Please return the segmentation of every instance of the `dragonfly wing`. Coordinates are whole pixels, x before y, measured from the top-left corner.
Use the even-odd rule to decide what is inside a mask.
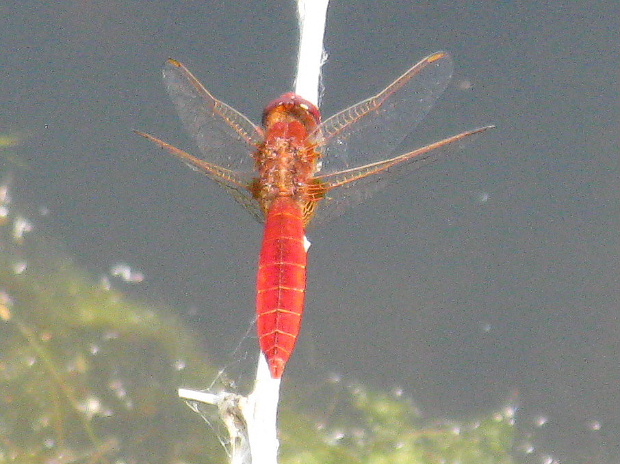
[[[312,225],[319,225],[330,219],[339,215],[350,207],[361,203],[386,185],[391,178],[416,170],[430,163],[447,156],[461,149],[478,135],[495,126],[486,126],[480,128],[464,132],[417,149],[405,154],[385,160],[341,171],[336,173],[319,175],[314,178],[328,191],[325,197],[318,206],[317,215]]]
[[[140,135],[150,140],[180,159],[193,169],[199,171],[220,184],[259,221],[263,221],[263,214],[259,204],[253,197],[249,189],[255,175],[253,154],[262,140],[262,131],[247,118],[236,110],[212,96],[187,68],[178,61],[170,59],[166,63],[163,72],[164,83],[186,130],[194,139],[204,158],[200,159],[151,135],[136,131]]]
[[[249,187],[249,182],[245,175],[241,174],[237,171],[234,171],[198,158],[172,145],[144,132],[134,131],[139,135],[144,137],[156,144],[178,158],[191,168],[206,175],[223,187],[260,222],[264,222],[264,215],[259,203],[253,196]]]
[[[445,52],[437,52],[425,58],[410,69],[379,94],[348,108],[325,120],[317,129],[316,136],[323,154],[321,174],[328,174],[361,166],[389,158],[395,149],[424,117],[447,86],[453,71],[452,58]]]
[[[210,94],[185,66],[176,60],[168,59],[163,71],[163,78],[168,92],[174,104],[186,131],[192,136],[206,160],[210,163],[244,174],[250,179],[254,170],[254,161],[252,154],[262,140],[262,130],[254,124],[246,117],[228,105],[218,100]]]

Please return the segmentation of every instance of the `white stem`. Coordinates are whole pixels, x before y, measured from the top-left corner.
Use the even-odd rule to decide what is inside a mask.
[[[230,449],[230,464],[277,464],[277,453],[279,444],[277,438],[276,419],[279,396],[280,379],[273,379],[263,354],[261,353],[258,364],[255,386],[253,392],[246,397],[237,394],[226,392],[214,393],[183,389],[178,390],[179,397],[191,403],[202,403],[217,406],[220,417],[226,426],[229,435]]]
[[[227,428],[230,439],[230,464],[277,464],[277,455],[279,444],[277,437],[277,412],[279,397],[280,379],[273,379],[264,355],[260,353],[255,382],[253,391],[246,397],[228,392],[213,393],[182,389],[178,389],[179,396],[189,402],[190,406],[195,403],[202,403],[217,406],[221,417]],[[326,58],[323,45],[327,6],[330,0],[298,0],[298,10],[300,33],[300,42],[295,92],[318,106],[320,91],[320,78],[321,68]]]
[[[246,419],[253,462],[263,464],[277,464],[277,455],[279,444],[277,437],[277,413],[279,398],[280,379],[271,378],[271,373],[264,355],[260,352],[254,389],[249,395],[242,411]]]
[[[327,9],[329,0],[298,0],[298,11],[300,34],[297,75],[295,85],[295,93],[318,106],[321,92],[320,83],[321,68],[327,57],[323,45]]]

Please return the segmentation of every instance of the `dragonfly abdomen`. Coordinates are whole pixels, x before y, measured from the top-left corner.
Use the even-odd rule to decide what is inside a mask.
[[[302,208],[292,197],[285,196],[274,199],[267,215],[264,238],[259,263],[257,283],[257,298],[258,334],[261,348],[267,359],[273,378],[280,378],[293,351],[300,331],[305,302],[307,251]]]

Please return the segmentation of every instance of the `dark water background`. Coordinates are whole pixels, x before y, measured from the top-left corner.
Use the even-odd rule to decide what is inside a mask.
[[[334,372],[384,388],[400,385],[429,415],[466,415],[496,407],[516,397],[522,427],[535,429],[536,448],[565,462],[607,463],[620,461],[620,180],[618,71],[620,5],[615,1],[571,2],[424,2],[332,2],[325,45],[331,57],[324,69],[326,92],[322,109],[326,116],[379,90],[423,56],[440,49],[452,52],[457,68],[451,85],[417,133],[419,144],[490,122],[499,126],[456,156],[398,181],[359,208],[311,233],[312,247],[308,302],[303,337],[287,375],[310,380]],[[258,122],[263,105],[292,86],[297,38],[294,6],[290,2],[162,1],[96,1],[8,2],[0,7],[1,72],[0,87],[0,133],[22,133],[26,142],[9,153],[28,166],[22,169],[5,160],[5,168],[14,170],[21,197],[50,209],[49,226],[79,261],[94,273],[104,273],[115,261],[129,262],[147,275],[137,294],[184,309],[188,321],[203,331],[207,350],[227,354],[252,321],[256,264],[261,228],[222,191],[131,133],[134,128],[146,130],[196,153],[193,144],[184,134],[160,81],[160,68],[168,56],[182,60],[214,94]]]

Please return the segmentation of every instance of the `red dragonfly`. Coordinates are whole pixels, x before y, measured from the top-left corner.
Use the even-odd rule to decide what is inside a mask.
[[[314,104],[293,93],[287,93],[270,103],[263,112],[262,127],[257,126],[241,113],[212,96],[180,62],[169,59],[163,71],[165,85],[186,129],[196,142],[205,159],[200,159],[149,134],[137,132],[178,157],[192,168],[206,175],[224,187],[260,220],[265,222],[264,237],[259,262],[257,284],[257,316],[258,336],[273,378],[280,378],[293,351],[300,331],[305,299],[308,242],[304,231],[315,216],[334,216],[346,205],[361,202],[383,184],[388,173],[396,172],[407,166],[417,167],[459,146],[458,142],[493,126],[471,130],[394,157],[389,155],[400,145],[416,124],[422,120],[449,82],[453,67],[451,57],[446,52],[437,52],[423,59],[377,95],[360,102],[321,122],[321,114]]]

